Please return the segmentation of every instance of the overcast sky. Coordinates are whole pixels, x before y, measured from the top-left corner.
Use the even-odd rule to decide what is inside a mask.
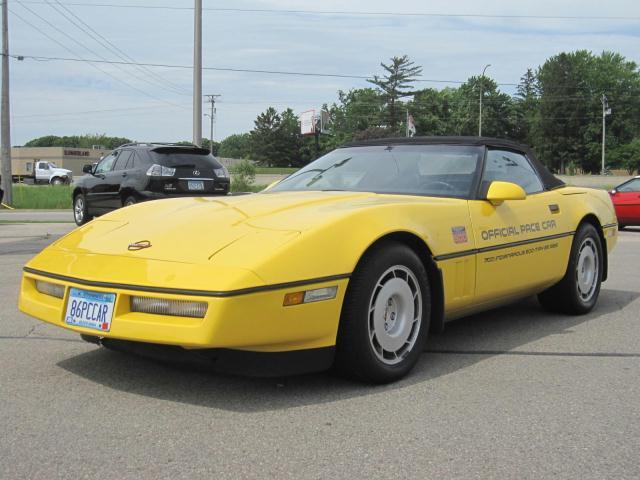
[[[203,22],[203,65],[207,67],[314,72],[368,76],[380,72],[379,63],[395,55],[407,54],[423,68],[426,79],[462,81],[479,74],[485,64],[492,64],[486,73],[499,83],[517,83],[528,67],[536,68],[549,57],[563,51],[586,49],[599,53],[604,50],[617,51],[633,61],[640,62],[640,3],[636,0],[584,0],[558,1],[543,0],[425,1],[407,0],[400,2],[373,0],[305,2],[266,0],[219,1],[203,0],[204,8],[291,9],[371,12],[621,17],[627,20],[537,19],[362,15],[205,11]],[[152,68],[154,74],[131,67],[63,61],[38,61],[27,58],[23,61],[11,60],[12,145],[20,145],[34,137],[50,134],[61,135],[96,133],[153,141],[191,140],[192,134],[191,106],[192,74],[190,69]],[[193,10],[157,9],[148,6],[193,6],[191,0],[59,0],[68,10],[63,10],[55,0],[10,0],[10,51],[14,55],[120,60],[114,53],[88,36],[80,19],[137,62],[182,65],[192,64]],[[336,101],[336,91],[367,86],[365,80],[204,71],[202,92],[221,94],[217,110],[216,139],[251,130],[256,115],[271,105],[281,109],[289,106],[298,112]],[[115,8],[96,4],[140,5],[148,8]],[[447,84],[423,82],[419,85],[441,88]],[[203,118],[203,135],[208,136],[208,118]],[[514,87],[505,85],[500,88],[511,94]],[[37,27],[26,25],[17,15]],[[74,20],[75,25],[59,12]]]

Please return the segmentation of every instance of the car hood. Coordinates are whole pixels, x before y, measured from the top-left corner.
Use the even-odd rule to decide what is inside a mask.
[[[309,192],[249,195],[243,196],[171,199],[142,203],[121,209],[99,218],[76,230],[56,242],[52,247],[66,252],[109,255],[189,263],[202,263],[214,261],[217,254],[230,246],[242,242],[249,250],[259,244],[260,249],[275,250],[298,236],[301,232],[326,221],[328,217],[339,215],[346,209],[355,208],[358,203],[374,194],[367,193]],[[238,258],[238,263],[242,265],[242,258]]]
[[[330,192],[280,192],[233,196],[197,198],[179,198],[145,202],[120,209],[96,219],[73,231],[44,250],[26,265],[32,269],[84,280],[120,284],[165,287],[174,286],[183,289],[226,291],[350,273],[365,248],[374,240],[390,230],[422,231],[420,237],[427,238],[425,213],[432,211],[438,216],[466,210],[466,203],[451,199],[336,191]]]

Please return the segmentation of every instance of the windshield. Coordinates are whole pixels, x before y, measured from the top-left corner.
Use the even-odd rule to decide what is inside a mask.
[[[52,162],[48,162],[48,164],[50,167],[51,168],[57,168],[56,164]]]
[[[367,191],[378,193],[387,193],[468,198],[479,173],[479,168],[484,151],[482,147],[449,145],[402,145],[394,146],[349,147],[335,150],[313,162],[285,179],[270,190],[270,192],[285,191],[328,190]]]

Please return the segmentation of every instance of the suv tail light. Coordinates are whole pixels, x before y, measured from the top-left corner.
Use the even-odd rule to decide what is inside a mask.
[[[215,176],[219,178],[229,178],[229,173],[227,169],[223,165],[223,167],[218,169],[214,169]]]
[[[163,166],[157,164],[153,164],[147,171],[146,174],[147,176],[160,177],[171,177],[175,175],[176,169]]]

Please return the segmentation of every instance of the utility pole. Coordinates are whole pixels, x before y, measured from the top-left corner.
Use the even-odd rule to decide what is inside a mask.
[[[202,138],[202,0],[194,0],[194,52],[193,75],[193,143],[198,146],[201,146]]]
[[[12,177],[11,154],[10,127],[9,77],[8,13],[8,9],[7,0],[2,0],[2,75],[0,125],[1,143],[0,147],[1,159],[1,172],[2,182],[1,187],[4,192],[2,201],[8,205],[13,204],[12,191]]]
[[[602,102],[602,149],[601,170],[601,174],[605,176],[605,156],[606,134],[606,116],[611,114],[611,108],[609,108],[608,101],[605,94],[602,94],[601,100]]]
[[[484,78],[485,72],[487,68],[491,66],[491,64],[487,64],[484,68],[481,75],[480,80],[480,85],[479,108],[479,125],[478,136],[482,136],[482,106],[483,96]]]
[[[215,101],[216,98],[222,96],[218,94],[210,94],[205,96],[207,97],[210,104],[210,114],[204,114],[210,118],[210,149],[213,154],[214,129],[215,120],[216,116]]]

